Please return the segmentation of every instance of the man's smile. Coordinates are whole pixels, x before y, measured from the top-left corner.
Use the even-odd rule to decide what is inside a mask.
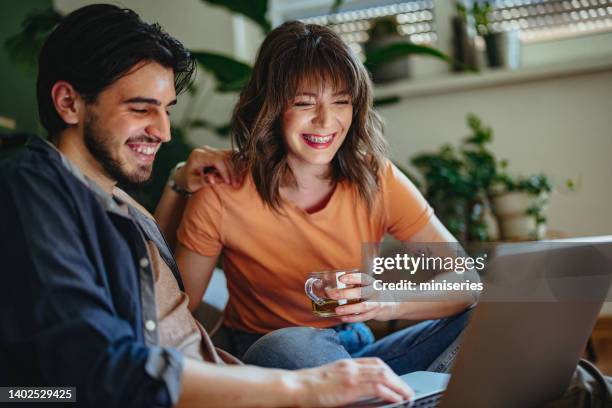
[[[153,162],[155,158],[156,153],[159,148],[161,144],[160,142],[143,142],[129,141],[126,143],[129,148],[134,156],[141,161],[148,163]]]

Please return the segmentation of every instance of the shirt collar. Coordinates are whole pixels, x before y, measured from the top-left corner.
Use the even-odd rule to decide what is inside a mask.
[[[52,159],[59,161],[64,168],[78,180],[94,193],[95,197],[106,211],[123,216],[129,216],[127,211],[119,204],[124,204],[122,200],[104,191],[100,185],[93,180],[85,176],[81,170],[54,145],[47,140],[40,137],[32,137],[28,143],[28,147],[34,150],[43,152]]]

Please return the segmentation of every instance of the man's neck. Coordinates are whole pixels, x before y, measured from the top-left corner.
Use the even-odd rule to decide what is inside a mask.
[[[85,145],[83,137],[79,134],[71,129],[67,129],[53,141],[55,145],[87,178],[92,180],[100,186],[108,194],[112,195],[116,182],[108,177],[100,163],[95,159]]]

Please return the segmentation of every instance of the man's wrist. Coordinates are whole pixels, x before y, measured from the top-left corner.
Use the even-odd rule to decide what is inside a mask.
[[[289,405],[287,406],[292,406],[299,407],[304,406],[303,401],[303,396],[306,391],[305,383],[302,371],[291,371],[289,376],[284,373],[280,375],[281,388],[283,389],[283,393]]]
[[[171,171],[168,180],[167,185],[176,193],[180,196],[186,198],[191,197],[192,193],[186,189],[184,185],[177,181],[177,176],[181,174],[184,170],[185,162],[179,162]]]

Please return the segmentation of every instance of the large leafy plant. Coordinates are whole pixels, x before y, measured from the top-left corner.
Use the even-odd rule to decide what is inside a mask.
[[[436,152],[419,154],[413,157],[411,161],[421,174],[424,180],[424,192],[429,202],[435,209],[442,222],[446,225],[450,232],[462,241],[487,241],[489,238],[484,217],[486,199],[492,186],[496,183],[499,176],[498,168],[506,167],[506,161],[498,162],[488,147],[493,137],[492,128],[484,126],[477,116],[470,114],[467,120],[471,133],[468,137],[464,139],[458,148],[448,145],[444,145]]]

